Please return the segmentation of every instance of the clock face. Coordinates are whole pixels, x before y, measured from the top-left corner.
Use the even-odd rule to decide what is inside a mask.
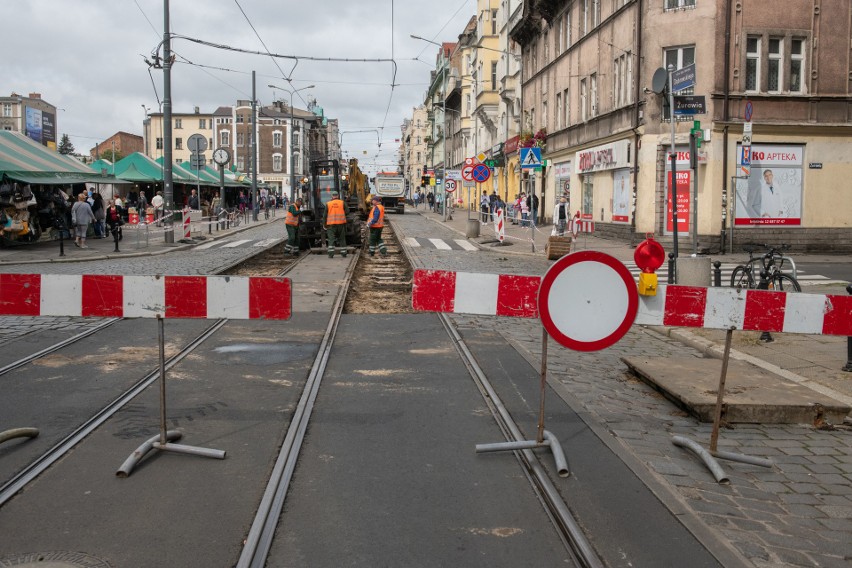
[[[224,148],[220,148],[215,150],[212,157],[215,162],[220,165],[226,165],[230,160],[230,155],[228,151]]]

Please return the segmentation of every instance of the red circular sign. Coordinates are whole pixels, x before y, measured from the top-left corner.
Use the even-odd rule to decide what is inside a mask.
[[[461,173],[463,179],[467,181],[473,181],[473,173],[474,165],[467,165],[462,168]]]
[[[665,252],[662,246],[652,238],[648,238],[637,246],[634,252],[634,260],[637,266],[644,272],[653,272],[661,266],[665,259]]]
[[[639,302],[637,286],[630,272],[622,262],[607,254],[595,251],[581,251],[564,256],[550,267],[542,280],[538,296],[538,307],[542,323],[549,335],[561,345],[577,351],[595,351],[611,346],[624,336],[635,320]]]

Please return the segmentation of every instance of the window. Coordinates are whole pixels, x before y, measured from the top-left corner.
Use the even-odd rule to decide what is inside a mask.
[[[580,103],[581,121],[585,122],[588,118],[587,109],[587,81],[585,78],[580,80]]]
[[[471,94],[469,93],[467,94],[466,95],[466,111],[468,115],[470,115],[472,111],[472,109]]]
[[[175,138],[175,149],[178,150],[182,150],[183,148],[183,142],[182,138]]]
[[[789,89],[791,92],[798,93],[803,92],[803,85],[802,76],[805,70],[804,63],[804,39],[794,39],[791,42],[790,80]]]
[[[780,91],[783,84],[783,73],[782,69],[783,51],[783,40],[779,38],[770,38],[768,44],[768,59],[767,90],[770,92],[776,92]]]
[[[592,28],[599,26],[601,13],[600,12],[601,8],[600,6],[601,0],[591,0],[592,2],[591,24]]]
[[[230,146],[230,131],[221,131],[220,133],[221,145],[226,147]]]
[[[497,10],[492,8],[491,13],[491,35],[497,35]]]
[[[571,38],[572,30],[571,26],[572,22],[570,8],[565,12],[564,17],[565,24],[564,29],[565,34],[564,41],[565,49],[568,49],[571,45]]]
[[[594,174],[587,174],[582,176],[582,210],[584,218],[592,218],[594,210],[593,205],[594,188],[593,184]]]
[[[282,146],[283,138],[283,133],[279,131],[277,131],[273,133],[273,147],[280,147]]]
[[[758,91],[760,86],[760,50],[761,38],[753,36],[748,36],[746,42],[746,56],[745,79],[745,91]]]
[[[632,102],[632,93],[631,89],[632,83],[632,53],[626,52],[614,60],[613,83],[613,101],[616,108]]]
[[[213,148],[213,138],[211,137],[209,138],[208,139],[208,146],[209,148]]]
[[[588,33],[589,28],[590,4],[591,0],[583,0],[583,11],[582,18],[583,16],[582,30],[584,35]]]
[[[163,149],[163,138],[161,137],[157,137],[156,140],[156,149],[161,150]]]
[[[273,171],[278,172],[282,171],[283,167],[283,158],[282,154],[273,154],[272,159],[273,157]]]
[[[564,92],[564,98],[563,96],[564,104],[564,124],[566,128],[571,125],[570,119],[570,90],[566,89]]]
[[[491,63],[491,90],[497,90],[497,67],[498,63],[495,61]]]
[[[694,8],[697,0],[665,0],[664,10],[670,10],[689,7]]]
[[[558,25],[558,29],[557,34],[555,40],[555,54],[557,55],[561,54],[563,50],[562,45],[564,37],[565,16],[559,19]]]
[[[548,127],[548,106],[547,101],[542,101],[542,111],[541,124],[542,128],[547,129]]]
[[[242,132],[237,132],[236,137],[236,147],[240,147],[244,146],[245,142],[245,134]]]
[[[182,129],[182,119],[178,118],[176,118],[174,122],[174,125],[175,129]]]
[[[241,171],[245,171],[245,159],[242,155],[237,158],[237,169]]]
[[[239,114],[237,115],[236,116],[236,123],[244,123],[244,116]]]
[[[201,118],[200,120],[199,118],[199,129],[201,129],[202,130],[207,128],[207,123],[206,119]]]
[[[419,163],[421,162],[421,153],[422,152],[418,151],[416,153],[416,162]]]
[[[556,96],[555,122],[555,126],[556,130],[560,130],[562,127],[562,113],[560,109],[562,109],[562,93],[557,93]]]
[[[10,103],[4,103],[3,106],[3,117],[12,117],[12,104]]]
[[[547,65],[550,60],[550,52],[549,31],[545,30],[543,34],[543,62],[542,60],[543,65]]]
[[[421,138],[422,137],[418,135],[416,138],[416,144],[420,145],[422,143]]]
[[[597,73],[590,74],[590,117],[594,117],[597,116]]]

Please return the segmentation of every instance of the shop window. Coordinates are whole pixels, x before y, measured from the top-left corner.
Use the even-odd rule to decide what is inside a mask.
[[[587,174],[582,176],[582,210],[583,218],[592,218],[594,212],[593,207],[594,184],[593,186],[594,174]]]

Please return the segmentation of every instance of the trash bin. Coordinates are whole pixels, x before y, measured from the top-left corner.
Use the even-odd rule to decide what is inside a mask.
[[[471,238],[480,237],[480,222],[476,219],[468,219],[467,222],[466,237]]]

